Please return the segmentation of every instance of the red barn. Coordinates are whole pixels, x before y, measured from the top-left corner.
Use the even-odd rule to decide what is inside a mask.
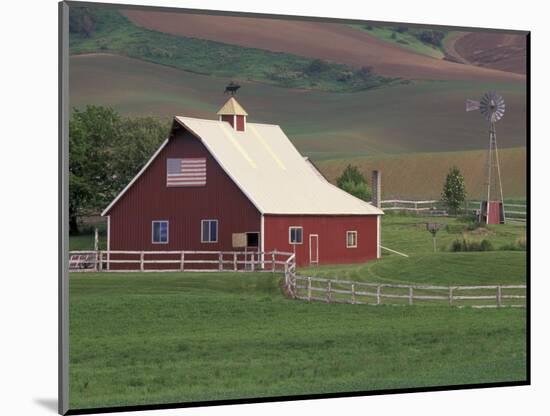
[[[235,241],[240,240],[248,251],[255,250],[263,252],[274,250],[296,252],[297,265],[347,263],[358,263],[379,257],[380,221],[381,210],[341,190],[327,181],[314,166],[296,150],[279,126],[247,122],[247,113],[232,96],[218,113],[219,121],[182,117],[175,117],[170,135],[136,176],[102,213],[108,220],[108,250],[186,250],[235,251]]]

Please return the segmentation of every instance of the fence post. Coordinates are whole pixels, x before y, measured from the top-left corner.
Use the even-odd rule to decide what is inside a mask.
[[[233,254],[233,265],[234,271],[237,271],[237,254],[235,251]]]
[[[180,270],[183,271],[184,271],[185,256],[184,251],[181,252],[180,265]]]
[[[356,299],[355,296],[355,284],[352,284],[351,287],[351,292],[352,298],[351,300],[352,304],[355,304]]]
[[[99,266],[99,272],[102,272],[103,270],[103,255],[102,251],[100,251],[98,252]]]
[[[288,263],[285,263],[284,266],[285,285],[288,289],[289,291],[291,290],[290,286],[290,282],[288,270]]]
[[[144,251],[141,251],[140,254],[140,271],[144,272]]]
[[[327,291],[327,303],[330,303],[331,301],[331,280],[328,280]]]
[[[272,272],[275,272],[275,253],[273,250],[272,255]]]
[[[377,299],[377,303],[375,304],[380,305],[381,299],[381,287],[379,284],[377,287],[377,295],[376,293]]]
[[[99,261],[100,256],[100,252],[96,247],[96,260],[94,266],[96,272],[99,271],[100,271],[100,259]]]
[[[412,305],[413,303],[413,287],[411,287],[413,286],[409,287],[409,305]]]
[[[502,297],[501,290],[501,286],[497,286],[497,296],[496,294],[497,307],[501,307],[501,302],[502,300],[501,295]]]
[[[311,277],[308,277],[308,292],[307,294],[308,298],[308,302],[312,301],[311,300]]]
[[[255,270],[255,266],[254,261],[255,263],[254,254],[255,253],[251,253],[251,271],[254,271]]]
[[[218,257],[219,265],[219,271],[223,271],[223,254],[220,250]]]
[[[449,287],[449,305],[453,305],[453,287]]]

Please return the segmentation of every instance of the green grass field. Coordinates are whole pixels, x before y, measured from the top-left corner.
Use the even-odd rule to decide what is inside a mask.
[[[443,306],[369,306],[310,303],[287,299],[281,294],[281,275],[254,273],[87,273],[70,275],[70,408],[81,408],[320,393],[526,380],[525,309],[481,310]],[[409,260],[392,254],[364,265],[326,266],[299,270],[304,273],[377,282],[452,284],[524,284],[526,279],[525,251],[500,251],[463,253],[431,252],[431,235],[421,227],[421,218],[388,214],[383,221],[383,245],[411,254]],[[488,238],[496,248],[525,236],[525,227],[520,225],[493,226],[479,231],[467,231],[464,223],[454,219],[445,219],[451,232],[440,231],[438,239],[442,248],[464,233],[469,238]],[[85,240],[71,238],[71,249]]]
[[[285,395],[320,393],[523,380],[526,376],[525,359],[525,310],[478,310],[443,307],[361,307],[350,305],[309,304],[283,298],[279,288],[279,277],[265,274],[178,274],[71,275],[71,301],[70,398],[71,408],[129,405]]]

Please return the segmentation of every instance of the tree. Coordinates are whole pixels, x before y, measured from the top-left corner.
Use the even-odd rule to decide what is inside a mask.
[[[99,214],[117,194],[131,179],[149,158],[154,150],[167,135],[167,126],[152,118],[123,119],[112,109],[99,106],[88,106],[83,110],[74,109],[69,127],[69,229],[71,234],[78,234],[78,221],[81,216]]]
[[[451,213],[456,214],[460,206],[464,201],[466,197],[466,191],[465,189],[464,178],[459,169],[454,165],[450,170],[446,177],[446,180],[443,187],[442,198]]]
[[[84,37],[89,38],[93,34],[96,29],[97,25],[97,19],[90,9],[83,7],[71,7],[69,14],[69,29],[70,33],[78,34]]]
[[[348,165],[340,177],[337,178],[337,186],[347,192],[362,200],[367,201],[371,201],[371,192],[366,181],[364,177],[356,166]]]

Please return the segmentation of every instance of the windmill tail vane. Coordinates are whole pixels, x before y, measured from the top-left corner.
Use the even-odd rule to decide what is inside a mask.
[[[472,111],[479,110],[480,106],[480,102],[478,101],[468,99],[467,101],[466,99],[466,111],[468,112]]]

